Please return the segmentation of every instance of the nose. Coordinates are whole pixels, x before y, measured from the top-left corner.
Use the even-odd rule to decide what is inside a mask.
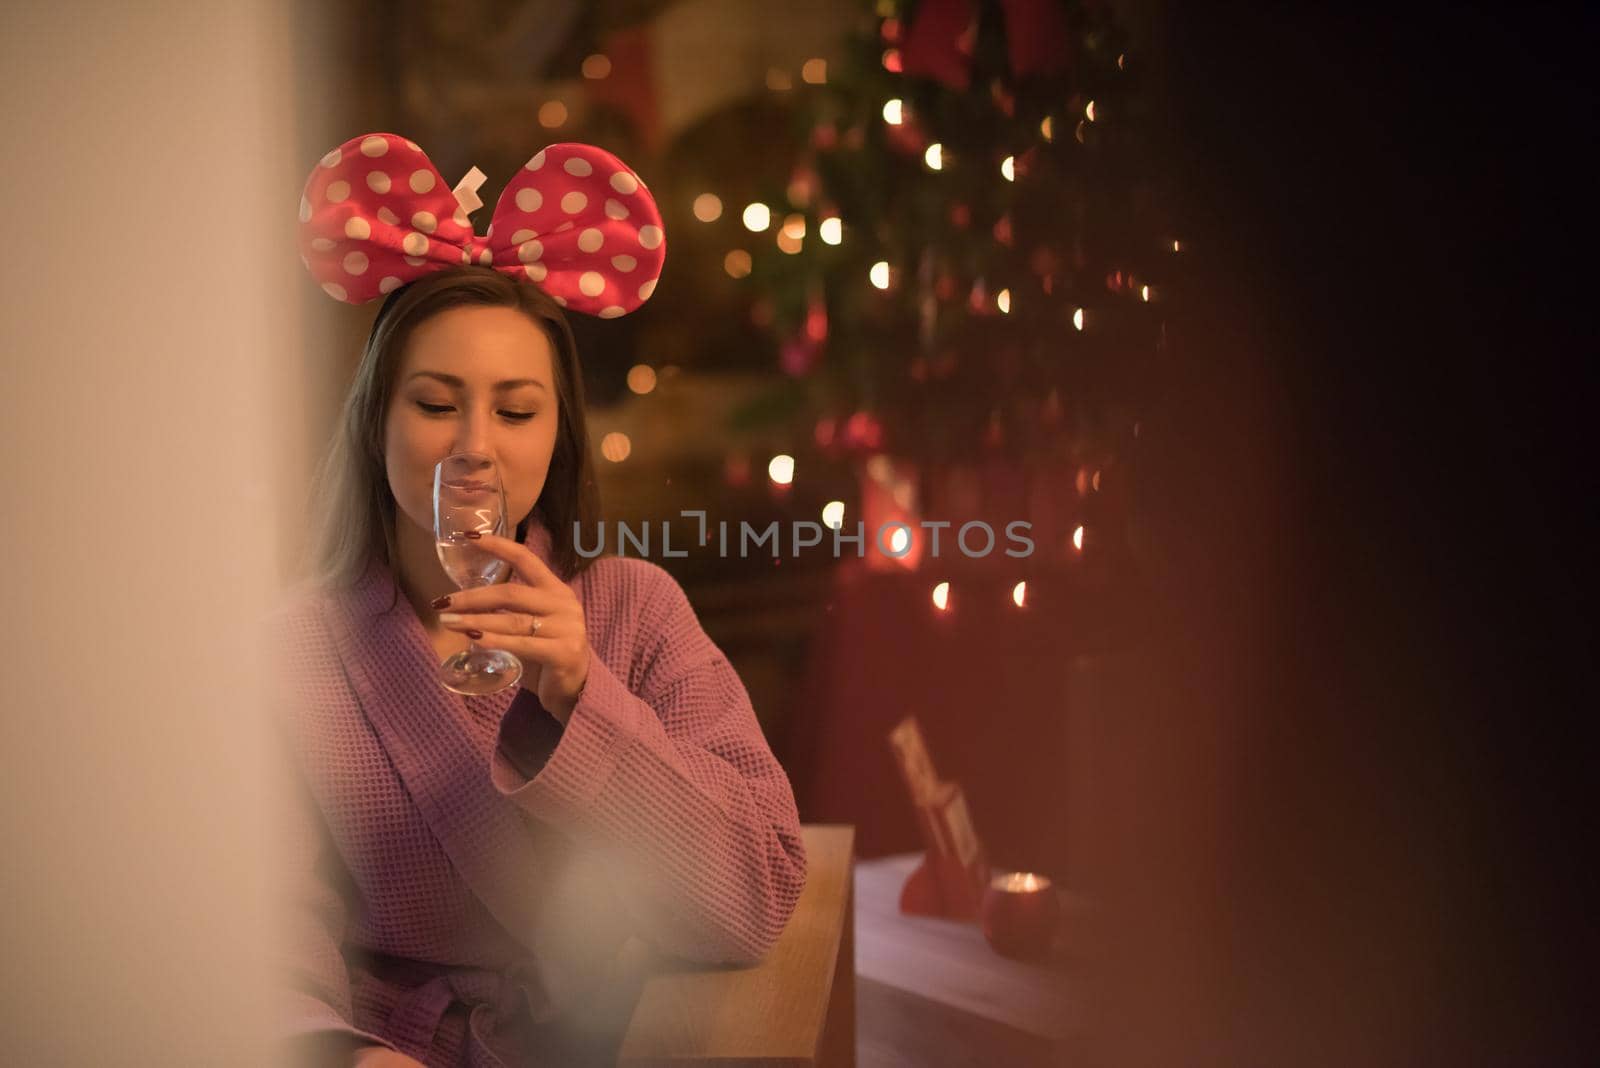
[[[457,435],[452,447],[454,452],[469,452],[481,454],[492,458],[496,455],[493,450],[491,437],[492,413],[478,410],[474,407],[469,407],[457,423]]]

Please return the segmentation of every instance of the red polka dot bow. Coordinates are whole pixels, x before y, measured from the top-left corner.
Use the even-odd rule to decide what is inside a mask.
[[[308,178],[299,208],[301,257],[309,272],[330,296],[354,305],[371,301],[415,279],[450,266],[478,264],[537,284],[565,308],[610,319],[637,309],[652,295],[663,266],[666,246],[660,214],[646,185],[614,155],[592,145],[556,143],[535,154],[508,182],[499,199],[485,237],[476,235],[468,213],[481,204],[474,192],[484,177],[474,168],[454,191],[446,186],[438,170],[415,143],[393,134],[375,133],[353,138],[324,156]]]

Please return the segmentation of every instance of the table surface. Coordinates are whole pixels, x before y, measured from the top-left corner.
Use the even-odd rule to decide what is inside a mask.
[[[880,983],[908,994],[1051,1040],[1060,1040],[1075,1030],[1082,1012],[1081,992],[1069,963],[1059,958],[1045,965],[1003,958],[990,947],[977,923],[902,914],[898,906],[901,888],[922,857],[915,853],[858,861],[855,866],[856,930],[856,971],[859,979]],[[1081,906],[1063,894],[1069,912]]]

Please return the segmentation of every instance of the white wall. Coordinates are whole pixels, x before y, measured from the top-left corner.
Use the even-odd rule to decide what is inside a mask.
[[[300,323],[292,226],[304,168],[293,158],[288,6],[267,0],[141,3],[7,3],[0,38],[0,112],[6,117],[0,203],[6,205],[0,357],[4,481],[5,677],[0,735],[0,813],[6,858],[0,869],[0,1029],[6,1061],[18,1064],[256,1064],[266,1059],[257,958],[269,913],[259,886],[269,865],[255,620],[276,594],[288,486],[279,459],[304,447],[279,435],[301,434]]]

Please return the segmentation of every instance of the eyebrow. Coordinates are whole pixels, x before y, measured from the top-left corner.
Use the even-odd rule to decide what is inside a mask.
[[[493,386],[494,391],[504,391],[523,386],[535,386],[549,393],[549,387],[543,382],[537,379],[529,378],[500,381]],[[408,380],[420,377],[429,377],[455,388],[462,388],[465,384],[463,380],[456,376],[434,371],[419,371],[412,374]]]

